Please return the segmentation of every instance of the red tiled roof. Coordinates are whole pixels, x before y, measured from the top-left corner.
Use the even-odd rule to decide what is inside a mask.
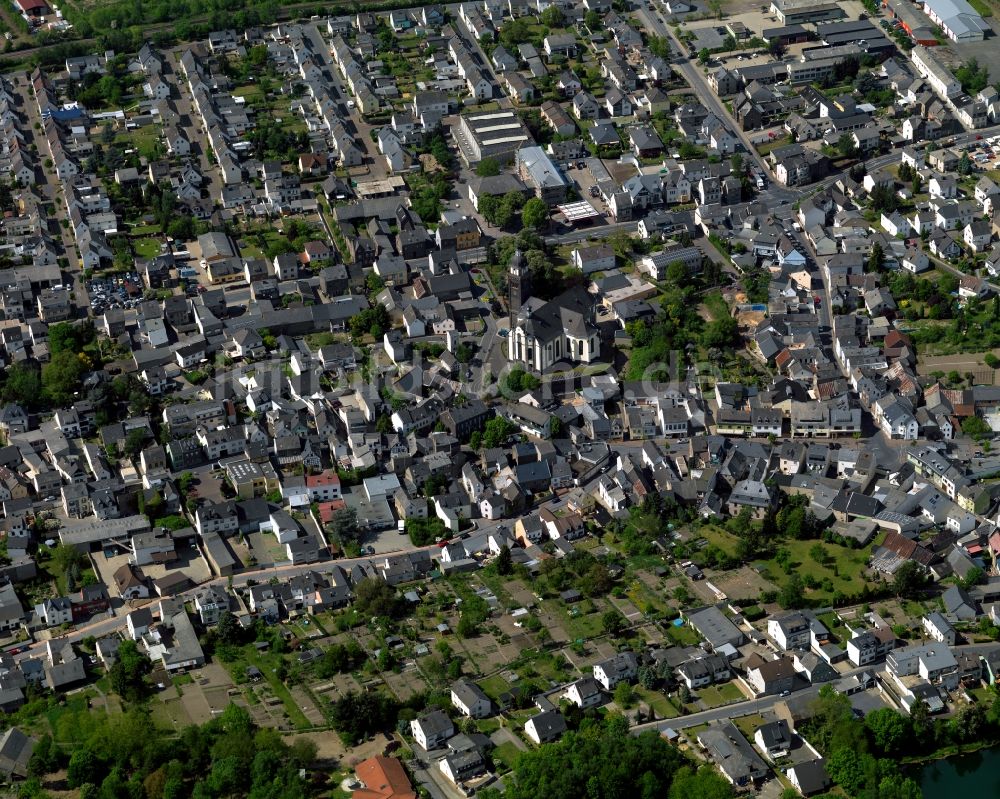
[[[311,487],[331,485],[340,485],[340,479],[338,475],[330,470],[317,475],[307,475],[305,481],[307,487]]]
[[[346,502],[343,500],[331,500],[333,501],[318,503],[318,509],[321,521],[325,524],[331,522],[335,513],[340,510],[346,508]]]
[[[356,775],[365,787],[353,792],[354,799],[416,799],[416,794],[402,765],[398,759],[384,756],[376,756],[362,762],[356,768]]]

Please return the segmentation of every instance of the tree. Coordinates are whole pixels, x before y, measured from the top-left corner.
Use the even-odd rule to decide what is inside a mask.
[[[923,795],[920,785],[910,778],[897,773],[888,775],[882,778],[878,785],[877,795],[879,799],[922,799]]]
[[[961,155],[956,168],[957,174],[964,176],[971,174],[973,168],[972,166],[972,162],[967,152],[963,151],[962,155]]]
[[[76,353],[80,352],[84,343],[92,339],[94,334],[93,327],[89,326],[89,336],[83,329],[68,322],[62,322],[52,325],[48,330],[48,340],[50,356],[63,352],[69,352]]]
[[[979,703],[974,703],[963,707],[951,720],[949,724],[951,736],[954,740],[961,743],[975,741],[982,736],[986,722],[986,712],[983,705]]]
[[[702,344],[707,348],[715,348],[720,349],[732,346],[738,335],[738,323],[734,318],[726,316],[715,320],[708,324],[702,334]]]
[[[831,753],[827,760],[826,767],[830,778],[840,786],[850,795],[857,795],[862,791],[868,778],[868,774],[875,770],[875,759],[870,755],[848,747],[841,747]]]
[[[489,616],[489,606],[483,598],[475,594],[462,600],[461,611],[457,631],[461,638],[471,638],[477,636],[482,625]]]
[[[605,632],[610,635],[615,636],[619,635],[625,628],[625,619],[618,611],[611,609],[602,614],[602,626]]]
[[[963,433],[978,440],[986,437],[992,435],[992,429],[988,423],[980,417],[975,415],[971,415],[963,419],[961,426]]]
[[[585,25],[593,32],[597,32],[601,28],[602,22],[602,16],[595,10],[590,10],[585,14],[584,21]]]
[[[523,226],[531,228],[540,229],[547,224],[549,216],[549,210],[544,201],[537,197],[533,197],[526,201],[521,212]],[[556,8],[552,6],[549,8]]]
[[[645,689],[650,690],[654,688],[658,679],[656,671],[652,666],[642,666],[638,669],[637,676],[638,683]]]
[[[218,642],[225,646],[238,646],[243,644],[246,639],[246,635],[235,615],[230,612],[225,612],[220,615],[215,631],[215,637]]]
[[[524,195],[520,191],[513,190],[500,197],[486,195],[479,200],[479,210],[487,221],[492,225],[503,228],[510,224],[513,220],[515,215],[521,210],[525,203]]]
[[[785,609],[797,609],[805,606],[804,586],[801,578],[795,573],[779,592],[777,599],[780,606]]]
[[[60,750],[55,746],[51,735],[46,733],[38,741],[32,753],[27,766],[28,775],[32,777],[40,777],[58,770],[61,759]]]
[[[638,799],[659,799],[668,795],[672,778],[685,761],[681,752],[656,733],[648,732],[638,735],[628,735],[628,721],[616,714],[610,714],[607,718],[590,722],[586,730],[566,733],[559,741],[522,753],[516,763],[516,778],[506,784],[505,799],[582,799],[615,799],[619,797],[634,797]],[[697,794],[682,794],[670,799],[697,799]]]
[[[867,714],[864,720],[865,725],[872,735],[872,739],[877,747],[886,754],[892,756],[900,752],[909,739],[910,733],[909,723],[897,712],[890,708],[882,708]]]
[[[698,62],[704,65],[708,63],[711,57],[711,52],[706,48],[702,48],[698,53]]]
[[[562,26],[563,22],[563,14],[561,9],[556,5],[551,5],[543,11],[539,16],[540,22],[547,27],[552,28],[557,28]]]
[[[667,281],[679,287],[684,285],[689,277],[689,272],[686,264],[678,260],[668,263],[665,273]]]
[[[147,430],[144,428],[138,428],[129,431],[124,440],[122,446],[122,454],[129,459],[133,459],[137,457],[141,451],[147,439]]]
[[[988,85],[989,77],[989,70],[986,65],[980,66],[976,58],[971,58],[956,69],[954,73],[955,78],[961,83],[963,91],[967,94],[974,96]]]
[[[355,588],[355,596],[354,607],[360,616],[374,618],[394,618],[401,614],[402,606],[395,590],[381,579],[375,578],[367,578],[360,581]]]
[[[966,573],[965,577],[960,580],[960,583],[963,588],[969,589],[984,582],[986,577],[985,571],[980,567],[974,566]]]
[[[42,387],[39,369],[27,363],[15,362],[6,369],[6,376],[3,384],[2,395],[3,401],[17,403],[29,409],[38,407],[42,396]]]
[[[892,188],[884,184],[879,183],[874,186],[869,195],[869,204],[872,209],[877,212],[885,212],[890,213],[896,209],[898,205],[898,199]]]
[[[647,46],[652,54],[666,60],[670,59],[671,53],[671,46],[668,38],[654,35],[650,35],[647,42]]]
[[[45,396],[53,403],[60,406],[69,404],[80,390],[82,377],[87,369],[79,354],[69,351],[64,351],[51,356],[50,361],[43,366],[41,375],[42,389]]]
[[[366,287],[367,293],[371,296],[376,295],[385,288],[385,282],[382,277],[374,272],[370,272],[366,278]]]
[[[398,718],[400,707],[396,701],[380,691],[371,691],[363,693],[348,693],[330,704],[330,714],[331,724],[346,744],[355,745],[367,737],[375,733],[394,729]]]
[[[480,161],[476,167],[476,175],[480,177],[490,177],[500,175],[500,164],[495,158],[487,157]]]
[[[140,652],[135,642],[130,640],[125,640],[120,645],[114,663],[109,671],[109,679],[112,690],[128,702],[140,701],[146,695],[148,688],[144,678],[152,671],[152,664],[149,658],[144,653]]]
[[[615,687],[614,698],[616,703],[620,708],[625,709],[631,707],[635,700],[635,691],[632,685],[628,682],[623,680]]]
[[[513,570],[513,563],[510,549],[505,543],[501,548],[496,558],[495,565],[497,573],[504,576],[511,574]]]
[[[872,248],[868,261],[868,271],[875,273],[881,272],[884,267],[884,252],[879,242],[875,242]]]
[[[913,560],[906,560],[895,572],[892,584],[893,591],[897,597],[910,598],[917,594],[924,585],[925,579],[922,567]]]
[[[857,152],[856,144],[852,135],[848,133],[844,133],[839,136],[836,147],[839,154],[845,157],[852,157],[856,156]]]
[[[718,772],[715,768],[709,765],[703,765],[696,770],[691,766],[685,767],[679,770],[675,776],[668,795],[668,799],[730,799],[733,795],[732,787]],[[796,791],[795,795],[797,799],[799,795]]]
[[[353,542],[357,542],[360,536],[360,530],[355,509],[347,506],[335,512],[332,516],[328,527],[342,547]]]
[[[443,522],[436,517],[430,518],[422,518],[412,517],[405,520],[405,529],[411,541],[414,546],[426,546],[445,536],[447,532]]]
[[[66,774],[67,785],[71,788],[78,788],[87,783],[97,784],[101,779],[102,764],[93,751],[85,747],[81,747],[74,750],[70,758]]]
[[[512,423],[504,417],[496,416],[489,420],[485,423],[481,438],[482,446],[488,449],[496,448],[503,445],[507,438],[514,433],[516,429]]]

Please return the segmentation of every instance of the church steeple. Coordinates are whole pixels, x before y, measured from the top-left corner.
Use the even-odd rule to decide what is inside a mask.
[[[517,319],[523,303],[528,297],[530,293],[530,280],[526,262],[520,249],[516,249],[510,261],[508,280],[510,326],[512,330],[516,327]]]

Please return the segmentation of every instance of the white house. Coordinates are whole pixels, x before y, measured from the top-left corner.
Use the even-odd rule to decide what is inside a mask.
[[[900,262],[901,267],[912,273],[917,274],[926,270],[930,267],[929,259],[922,249],[915,247],[909,247]]]
[[[566,731],[567,727],[564,717],[558,711],[545,711],[529,719],[524,726],[525,733],[536,745],[557,740]]]
[[[633,652],[622,652],[593,666],[593,677],[606,691],[612,691],[620,682],[629,682],[636,677],[638,669],[638,662]]]
[[[455,728],[450,718],[442,710],[435,710],[410,722],[411,733],[418,744],[425,750],[431,750],[439,747],[455,734]]]
[[[459,680],[452,685],[451,694],[451,699],[453,706],[466,716],[472,718],[484,718],[490,716],[493,711],[493,706],[491,701],[478,685],[468,680]]]
[[[957,640],[957,634],[954,628],[948,620],[939,612],[933,612],[922,618],[922,625],[924,630],[930,638],[939,642],[954,646]]]
[[[583,709],[594,707],[602,703],[603,699],[603,694],[601,687],[593,677],[585,677],[569,685],[563,695],[565,699]]]

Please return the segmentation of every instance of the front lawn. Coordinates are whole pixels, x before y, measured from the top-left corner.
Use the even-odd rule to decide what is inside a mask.
[[[744,701],[746,697],[734,683],[730,682],[719,685],[708,686],[697,691],[699,697],[704,705],[708,708],[714,708],[740,701]]]

